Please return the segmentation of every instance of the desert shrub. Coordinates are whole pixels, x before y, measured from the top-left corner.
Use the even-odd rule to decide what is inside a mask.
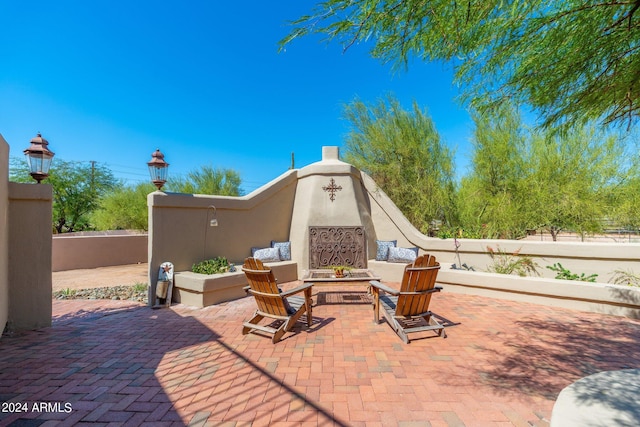
[[[487,249],[488,253],[492,260],[492,265],[488,266],[488,271],[500,274],[516,274],[519,276],[524,277],[528,275],[539,275],[537,268],[539,267],[537,263],[535,263],[531,257],[519,255],[519,249],[510,253],[503,250],[498,247],[494,249],[488,245]]]
[[[615,284],[620,285],[624,285],[640,287],[640,274],[637,274],[630,270],[629,271],[619,270],[615,270],[614,275],[609,282]]]
[[[588,276],[584,273],[578,274],[572,272],[565,268],[559,263],[556,263],[552,266],[547,266],[547,268],[551,270],[556,272],[555,279],[564,280],[574,280],[588,282],[596,282],[597,274],[592,274]]]
[[[192,272],[203,274],[215,274],[227,272],[229,269],[229,263],[225,257],[217,257],[213,259],[204,260],[192,266]]]

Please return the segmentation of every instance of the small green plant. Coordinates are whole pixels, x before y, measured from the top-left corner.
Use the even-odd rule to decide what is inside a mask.
[[[138,282],[133,285],[133,291],[137,293],[146,291],[148,287],[146,283],[145,283]]]
[[[584,273],[582,273],[579,275],[570,271],[562,266],[561,263],[556,263],[551,266],[545,267],[556,272],[555,279],[564,280],[572,280],[588,282],[596,282],[597,274],[592,274],[588,276]]]
[[[192,266],[192,272],[196,273],[205,274],[215,274],[227,272],[229,269],[229,263],[225,257],[215,257],[217,258],[202,261]]]
[[[519,255],[519,249],[511,253],[501,250],[498,246],[495,250],[491,247],[487,245],[487,251],[493,262],[493,264],[488,267],[488,271],[500,274],[515,274],[522,277],[529,275],[539,275],[537,269],[539,265],[533,261],[532,257]]]
[[[66,298],[71,298],[75,295],[77,291],[73,289],[69,288],[67,288],[59,291],[58,294],[65,297]]]
[[[437,236],[438,237],[441,239],[447,239],[455,237],[455,233],[452,230],[448,229],[442,229],[438,231]]]
[[[349,271],[353,269],[353,267],[352,266],[342,265],[333,265],[329,267],[335,271],[338,270]]]
[[[609,282],[614,284],[621,285],[626,285],[631,286],[640,287],[640,274],[637,274],[630,270],[629,271],[619,270],[615,270],[613,277],[611,278]]]

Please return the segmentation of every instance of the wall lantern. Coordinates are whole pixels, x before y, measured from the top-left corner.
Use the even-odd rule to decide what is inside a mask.
[[[169,164],[164,161],[164,156],[158,148],[152,155],[152,160],[146,164],[148,164],[151,180],[160,191],[167,180]]]
[[[30,141],[31,144],[29,148],[23,151],[29,165],[30,175],[39,183],[44,179],[48,177],[52,160],[55,154],[47,148],[49,142],[38,133],[37,136]]]
[[[209,215],[207,215],[207,217],[209,224],[210,227],[217,227],[218,225],[218,221],[216,215],[216,207],[212,205],[210,206],[209,207],[207,213],[209,213],[209,210],[213,210],[213,215],[211,219],[209,221]]]

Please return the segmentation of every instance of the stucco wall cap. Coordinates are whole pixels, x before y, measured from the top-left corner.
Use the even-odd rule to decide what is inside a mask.
[[[330,161],[323,161],[314,163],[299,170],[298,175],[299,179],[314,175],[351,175],[360,180],[360,173],[358,169],[347,163],[337,160],[332,160]]]
[[[23,183],[9,182],[8,185],[8,195],[10,200],[43,200],[47,201],[52,200],[52,187],[48,184]]]

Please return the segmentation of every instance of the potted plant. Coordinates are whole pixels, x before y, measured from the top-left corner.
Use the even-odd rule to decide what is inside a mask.
[[[336,278],[344,278],[347,274],[348,271],[352,269],[352,267],[351,266],[337,265],[333,266],[329,267],[332,268],[334,272]]]

